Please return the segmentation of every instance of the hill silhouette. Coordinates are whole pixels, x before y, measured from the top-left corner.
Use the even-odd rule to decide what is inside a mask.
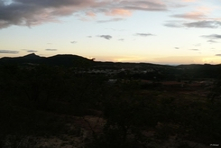
[[[35,54],[36,53],[33,53],[26,55],[20,58],[32,60],[42,59],[44,57],[41,57]]]
[[[93,63],[93,61],[91,60],[80,56],[68,54],[61,55],[57,55],[50,57],[43,57],[39,56],[34,53],[33,53],[20,57],[13,57],[15,58],[9,57],[4,57],[0,59],[0,64],[36,64],[41,64],[55,66],[63,66],[68,67],[73,66],[82,67],[87,66]]]
[[[68,66],[86,66],[92,63],[92,61],[86,58],[80,56],[68,54],[63,54],[65,55],[58,54],[60,55],[54,55],[56,56],[49,57],[46,59],[46,63],[50,65],[54,65],[61,66],[61,65]]]
[[[94,61],[81,56],[69,54],[59,54],[54,56],[48,57],[42,57],[33,53],[20,57],[6,57],[0,58],[0,65],[42,65],[57,66],[70,67],[85,68],[92,67],[95,69],[103,70],[108,69],[117,70],[119,71],[123,69],[128,71],[132,73],[141,73],[137,76],[139,74],[134,74],[134,78],[135,77],[140,77],[140,74],[143,75],[148,75],[151,73],[147,74],[142,74],[142,72],[152,71],[152,75],[154,73],[160,77],[173,78],[178,77],[176,78],[181,77],[186,79],[201,78],[216,78],[220,77],[219,73],[221,70],[221,65],[219,64],[215,65],[205,64],[198,64],[180,65],[174,66],[168,65],[164,65],[149,63],[135,63],[123,62],[125,63],[117,62],[108,62]],[[127,72],[122,72],[122,74],[129,73]]]

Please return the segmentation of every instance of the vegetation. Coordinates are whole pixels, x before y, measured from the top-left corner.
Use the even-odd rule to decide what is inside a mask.
[[[0,132],[0,147],[64,147],[67,145],[78,147],[95,148],[103,147],[112,148],[128,148],[157,147],[205,147],[211,144],[221,144],[221,116],[220,84],[218,80],[209,85],[199,83],[199,78],[205,80],[217,79],[218,72],[214,75],[200,76],[197,78],[196,72],[192,69],[184,73],[176,69],[172,72],[153,72],[148,74],[129,74],[125,72],[111,76],[105,74],[83,73],[76,73],[76,68],[79,72],[79,67],[72,67],[41,65],[28,66],[12,65],[1,65],[0,68]],[[41,141],[53,137],[57,137],[57,142],[62,141],[61,144],[44,146]],[[108,83],[109,78],[118,80],[114,83]],[[91,68],[88,64],[86,68]],[[174,77],[170,76],[173,72]]]

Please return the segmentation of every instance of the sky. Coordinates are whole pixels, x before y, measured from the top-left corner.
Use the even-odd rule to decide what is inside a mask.
[[[134,62],[141,62],[161,64],[221,64],[221,0],[0,0],[0,57],[14,57],[23,56],[32,53],[42,56],[47,57],[59,54],[70,54],[82,56],[88,58],[95,58],[95,61]]]

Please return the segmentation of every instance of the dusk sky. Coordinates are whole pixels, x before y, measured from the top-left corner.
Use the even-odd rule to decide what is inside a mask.
[[[93,58],[97,61],[132,62],[143,62],[163,64],[202,64],[206,63],[213,64],[217,64],[221,63],[221,0],[0,0],[0,57],[12,57],[23,56],[32,53],[46,57],[58,54],[70,54],[79,55],[88,58]]]

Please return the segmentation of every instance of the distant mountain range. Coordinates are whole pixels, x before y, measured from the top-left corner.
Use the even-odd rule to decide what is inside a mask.
[[[102,69],[112,68],[116,69],[123,68],[152,68],[159,69],[163,68],[163,69],[167,68],[171,69],[204,69],[211,70],[216,69],[221,69],[221,64],[216,65],[204,64],[197,64],[181,65],[175,66],[163,65],[148,63],[135,63],[123,62],[125,63],[117,62],[118,63],[112,62],[107,62],[95,61],[91,59],[88,59],[84,57],[76,55],[68,54],[59,54],[54,56],[48,57],[43,57],[39,56],[34,53],[33,53],[20,57],[6,57],[0,58],[0,64],[15,64],[19,65],[30,64],[39,64],[55,66],[76,67],[86,67],[91,66]]]
[[[161,75],[161,77],[164,77],[173,79],[177,77],[188,78],[217,78],[221,79],[221,64],[214,65],[206,64],[199,64],[179,65],[177,66],[163,65],[148,63],[135,63],[123,62],[125,63],[117,62],[108,62],[94,61],[93,59],[89,59],[76,55],[67,54],[51,56],[52,57],[42,57],[33,53],[20,57],[6,57],[0,58],[0,66],[14,65],[21,66],[28,66],[26,67],[40,65],[55,66],[81,68],[87,68],[99,70],[114,70],[123,71],[127,73],[129,70],[129,73],[134,73],[134,76],[141,74],[142,76],[142,72],[147,71],[154,73],[156,74],[154,75]]]
[[[53,56],[49,57],[41,57],[35,54],[36,53],[32,53],[21,57],[13,57],[15,58],[10,57],[6,57],[0,58],[0,64],[41,64],[57,66],[78,66],[80,67],[90,65],[94,63],[93,60],[88,59],[80,56],[68,54],[58,55]]]
[[[101,69],[108,69],[108,68],[112,69],[131,68],[137,68],[164,67],[172,67],[167,65],[163,65],[148,63],[135,63],[123,62],[125,63],[119,62],[107,62],[95,61],[92,59],[88,59],[81,56],[69,54],[59,54],[54,56],[48,57],[43,57],[39,56],[34,53],[33,53],[20,57],[6,57],[0,58],[0,65],[3,64],[9,64],[26,65],[40,64],[54,66],[76,67],[85,67],[92,66]]]

